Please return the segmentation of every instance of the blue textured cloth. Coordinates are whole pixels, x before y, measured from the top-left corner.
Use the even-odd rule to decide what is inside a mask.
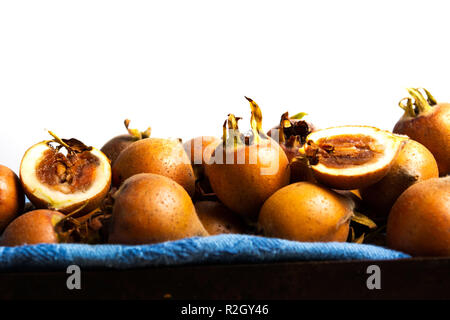
[[[73,244],[49,244],[29,245],[17,247],[0,247],[0,270],[4,271],[60,269],[72,264],[87,268],[111,268],[120,269],[159,266],[163,266],[203,264],[255,263],[289,261],[320,260],[384,260],[410,258],[407,254],[372,245],[348,243],[309,243],[246,235],[219,235],[207,237],[197,237],[149,245],[95,245]]]

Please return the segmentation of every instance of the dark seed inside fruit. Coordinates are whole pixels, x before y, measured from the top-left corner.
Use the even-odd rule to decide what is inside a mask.
[[[55,149],[49,149],[44,152],[43,159],[37,164],[36,171],[37,177],[41,182],[54,189],[67,194],[76,192],[77,191],[87,191],[92,184],[95,178],[96,169],[100,163],[99,159],[94,155],[88,151],[86,151],[79,153],[68,153],[67,156]]]

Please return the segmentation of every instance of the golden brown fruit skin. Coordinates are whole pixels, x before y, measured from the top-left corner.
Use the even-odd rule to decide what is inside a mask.
[[[211,155],[214,151],[216,147],[222,140],[216,137],[210,136],[200,136],[187,141],[183,145],[184,148],[189,157],[195,173],[196,178],[199,179],[203,178],[204,174],[204,169],[205,163],[207,163]]]
[[[138,140],[137,138],[129,134],[124,134],[115,137],[109,140],[101,149],[101,150],[108,158],[111,162],[111,167],[114,164],[117,158],[122,151],[127,147]]]
[[[210,181],[211,187],[221,202],[233,211],[239,214],[249,221],[256,221],[260,209],[265,200],[269,197],[276,191],[289,183],[290,175],[289,162],[284,152],[276,142],[261,142],[261,144],[256,144],[234,148],[227,148],[224,150],[222,145],[218,146],[213,154],[214,158],[223,153],[223,159],[236,159],[246,159],[243,164],[216,163],[216,161],[206,166],[206,173]],[[255,163],[250,164],[249,157],[250,154],[257,155]],[[273,174],[269,169],[273,165]]]
[[[345,242],[348,236],[350,220],[353,214],[353,209],[354,205],[352,200],[333,191],[322,186],[308,182],[299,182],[287,186],[277,191],[266,201],[261,209],[258,222],[258,229],[266,236],[306,242],[328,242],[332,241]]]
[[[396,201],[389,214],[387,226],[387,243],[390,248],[408,253],[414,256],[450,256],[450,177],[444,178],[434,178],[423,181],[413,185],[406,190]]]
[[[396,124],[393,130],[394,133],[403,134],[420,143],[430,150],[437,162],[439,170],[440,176],[444,176],[450,174],[450,103],[439,103],[431,108],[429,112],[423,113],[416,117],[403,116]]]
[[[24,194],[21,183],[17,175],[10,169],[5,166],[0,165],[0,234],[12,220],[22,213],[25,203]]]
[[[195,203],[196,212],[202,223],[205,228],[210,235],[225,234],[241,234],[245,233],[246,228],[245,224],[239,216],[235,213],[230,210],[219,202],[215,201],[199,201]]]
[[[57,211],[41,209],[42,210],[34,210],[26,213],[12,221],[5,230],[1,238],[0,244],[4,246],[18,246],[27,244],[29,245],[43,243],[59,243],[58,233],[55,230],[55,224],[65,216]]]
[[[293,183],[303,181],[316,182],[316,179],[314,177],[312,169],[310,168],[308,160],[297,151],[299,150],[293,150],[283,145],[280,145],[286,154],[288,158],[290,165],[290,183]]]
[[[396,200],[406,189],[415,183],[439,176],[438,166],[431,152],[423,145],[413,140],[408,139],[395,159],[393,164],[387,174],[378,182],[366,188],[360,190],[361,196],[365,203],[377,210],[376,213],[386,218]]]
[[[112,216],[111,229],[108,241],[112,243],[133,244],[148,244],[196,236],[207,236],[208,234],[201,223],[197,215],[191,199],[186,190],[174,181],[164,176],[149,173],[135,174],[126,180],[114,196],[115,200]]]
[[[162,175],[172,179],[184,187],[191,197],[195,191],[195,176],[189,159],[181,143],[177,140],[173,140],[157,138],[147,138],[135,142],[121,152],[112,169],[113,181],[113,185],[117,187],[128,178],[136,174],[143,173],[152,173]]]

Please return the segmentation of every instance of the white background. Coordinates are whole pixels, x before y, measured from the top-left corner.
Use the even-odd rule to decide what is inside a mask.
[[[17,172],[22,155],[29,146],[49,137],[44,129],[51,129],[64,138],[76,137],[86,143],[100,148],[110,137],[124,133],[123,120],[129,117],[132,126],[143,130],[150,124],[154,136],[189,138],[200,135],[220,135],[222,124],[229,112],[245,118],[240,123],[244,132],[247,128],[250,116],[249,106],[243,95],[251,97],[261,106],[266,130],[277,123],[282,112],[288,111],[292,114],[302,111],[309,113],[308,118],[322,127],[346,124],[367,124],[390,130],[403,112],[396,104],[406,95],[405,87],[425,86],[441,101],[450,101],[450,25],[449,8],[444,1],[260,1],[92,1],[0,1],[0,163],[8,166]]]

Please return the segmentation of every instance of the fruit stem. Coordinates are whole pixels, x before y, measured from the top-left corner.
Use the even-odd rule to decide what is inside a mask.
[[[262,127],[262,113],[259,107],[252,99],[245,96],[245,98],[249,101],[251,109],[251,119],[250,121],[251,127],[253,134],[253,142],[257,144],[261,141],[261,138],[266,139],[268,139],[268,136],[263,132]]]
[[[414,88],[407,88],[407,90],[414,100],[414,105],[416,106],[417,110],[417,114],[423,113],[427,112],[432,108],[428,101],[419,90],[420,89]],[[431,99],[434,100],[434,97],[431,96]]]
[[[418,90],[423,90],[427,96],[427,100],[430,105],[433,106],[437,104],[437,101],[431,94],[427,89],[423,88],[418,88]]]
[[[147,138],[149,138],[151,134],[151,127],[148,127],[147,130],[142,132],[137,129],[130,129],[129,126],[130,121],[129,119],[125,119],[124,122],[124,124],[129,134],[139,140]]]
[[[235,149],[238,145],[242,145],[243,143],[241,139],[241,135],[239,131],[237,122],[242,118],[238,117],[235,117],[234,114],[230,114],[229,113],[228,118],[224,123],[223,128],[223,137],[224,145],[233,146]],[[226,133],[226,128],[228,125],[228,138],[226,138],[227,134]]]
[[[399,102],[399,106],[404,110],[406,115],[411,117],[415,117],[416,116],[411,98],[404,98]],[[406,105],[403,104],[404,101],[406,101]]]

